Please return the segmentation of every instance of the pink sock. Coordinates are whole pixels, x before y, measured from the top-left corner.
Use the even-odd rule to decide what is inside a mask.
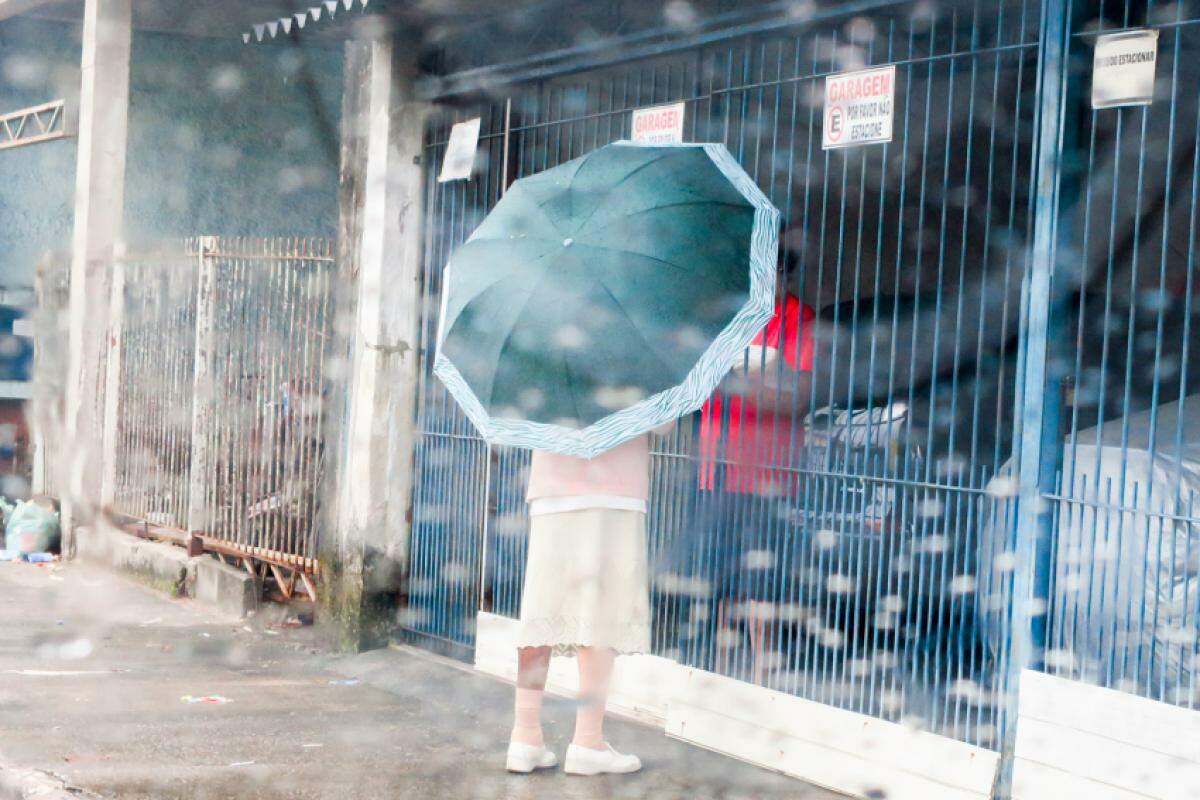
[[[615,655],[612,650],[606,648],[580,647],[578,653],[580,680],[580,704],[577,710],[573,743],[580,746],[598,750],[604,747],[603,726],[607,693]]]
[[[516,688],[514,725],[511,736],[512,741],[541,747],[544,743],[541,725],[541,712],[543,691],[538,689]]]

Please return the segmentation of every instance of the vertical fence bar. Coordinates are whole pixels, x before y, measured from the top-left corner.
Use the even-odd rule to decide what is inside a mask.
[[[216,241],[210,237],[203,237],[197,242],[196,314],[190,459],[189,472],[189,502],[187,516],[187,531],[193,535],[209,530],[212,511],[209,502],[215,477],[214,473],[213,444],[211,438],[215,396],[214,378],[215,276],[215,260],[210,255],[216,247]]]
[[[1035,126],[1033,223],[1032,245],[1024,289],[1021,349],[1023,370],[1017,395],[1019,427],[1017,439],[1018,497],[1012,548],[1016,565],[1007,623],[1007,662],[1004,677],[1001,762],[993,795],[998,799],[1011,797],[1022,671],[1042,665],[1046,644],[1046,612],[1051,571],[1053,516],[1045,495],[1053,492],[1060,447],[1058,440],[1059,392],[1047,390],[1049,337],[1051,329],[1052,281],[1060,242],[1065,230],[1060,207],[1066,110],[1071,0],[1042,0],[1037,85],[1039,104]]]
[[[125,288],[125,265],[123,257],[114,258],[110,279],[109,326],[105,339],[106,355],[104,382],[104,411],[101,443],[102,449],[102,472],[100,500],[102,509],[111,508],[115,499],[117,475],[117,460],[119,444],[119,424],[121,389],[121,357]]]

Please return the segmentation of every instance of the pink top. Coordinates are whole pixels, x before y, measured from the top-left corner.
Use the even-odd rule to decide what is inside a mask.
[[[610,496],[631,498],[642,501],[648,499],[649,477],[649,436],[642,435],[601,454],[592,459],[584,459],[537,450],[533,452],[527,495],[529,501],[545,498],[588,496]]]

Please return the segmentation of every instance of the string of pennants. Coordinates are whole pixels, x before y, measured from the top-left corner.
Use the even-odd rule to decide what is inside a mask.
[[[298,30],[302,29],[310,22],[319,22],[323,16],[332,20],[339,11],[349,12],[357,5],[360,10],[366,10],[371,0],[323,0],[320,4],[311,7],[304,11],[269,21],[252,25],[252,32],[242,32],[243,44],[248,44],[252,41],[261,42],[265,39],[274,39],[279,34],[290,35],[294,26]]]

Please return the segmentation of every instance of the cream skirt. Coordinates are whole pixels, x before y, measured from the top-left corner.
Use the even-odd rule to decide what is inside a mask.
[[[646,525],[646,515],[639,511],[597,508],[532,516],[520,617],[518,647],[551,646],[556,655],[572,654],[578,646],[610,647],[621,653],[648,653],[650,644]]]

